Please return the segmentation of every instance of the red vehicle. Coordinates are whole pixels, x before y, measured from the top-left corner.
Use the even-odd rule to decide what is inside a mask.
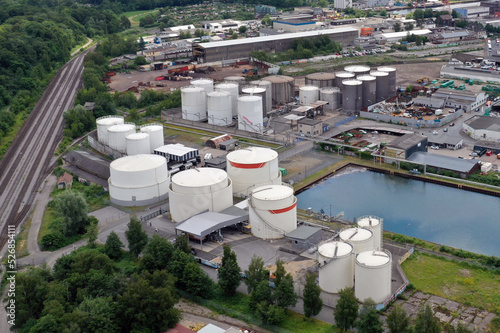
[[[490,150],[489,149],[486,153],[486,156],[491,156],[492,155],[492,151]]]

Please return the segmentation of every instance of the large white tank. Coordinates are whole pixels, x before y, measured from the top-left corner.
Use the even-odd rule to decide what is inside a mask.
[[[163,125],[158,123],[153,123],[149,124],[145,124],[140,127],[140,132],[149,134],[150,146],[150,153],[153,153],[155,149],[160,147],[164,145],[164,136]]]
[[[262,103],[263,117],[266,117],[267,111],[267,102],[266,89],[264,88],[253,86],[247,86],[242,88],[242,93],[245,94],[252,96],[259,96],[263,99],[261,99]]]
[[[196,168],[182,171],[174,175],[169,189],[169,197],[171,218],[175,222],[180,222],[204,211],[219,212],[233,205],[232,182],[224,170],[213,168]]]
[[[261,87],[266,89],[266,109],[264,110],[266,113],[272,111],[272,82],[264,80],[256,80],[254,81],[250,81],[250,85]]]
[[[253,189],[249,205],[249,219],[253,235],[259,238],[266,239],[282,238],[285,234],[294,230],[297,228],[297,217],[296,206],[297,200],[294,194],[293,188],[281,185],[267,185]]]
[[[245,95],[238,98],[238,129],[251,132],[261,132],[263,128],[263,114],[262,97],[254,95],[250,96]]]
[[[344,70],[347,72],[354,73],[352,74],[359,75],[368,74],[370,71],[370,67],[361,65],[352,65],[344,67]]]
[[[136,132],[136,128],[135,124],[131,123],[125,123],[123,124],[115,125],[108,127],[108,143],[109,147],[120,152],[125,153],[126,151],[126,138],[128,135]]]
[[[366,251],[374,250],[373,245],[373,231],[361,228],[348,228],[341,231],[339,235],[341,240],[350,244],[353,246],[353,252],[356,254]]]
[[[324,106],[325,110],[333,111],[339,108],[341,104],[341,93],[340,88],[336,87],[327,87],[320,89],[320,100],[329,102],[330,103]]]
[[[303,105],[309,105],[319,100],[319,88],[315,86],[303,86],[299,88],[299,96],[300,104]]]
[[[278,166],[278,153],[272,149],[257,147],[250,147],[230,152],[227,156],[227,171],[229,176],[233,182],[233,186],[234,196],[241,197],[247,197],[254,188],[265,185],[281,185],[281,173]]]
[[[204,89],[207,94],[214,91],[214,83],[213,79],[203,78],[199,78],[201,79],[195,79],[190,81],[191,85],[196,87],[200,87]]]
[[[101,144],[108,145],[109,143],[108,137],[108,133],[107,131],[108,127],[115,125],[124,124],[124,117],[120,116],[105,116],[101,117],[96,120],[97,130],[97,134],[98,142],[103,143]]]
[[[229,92],[223,91],[215,91],[207,94],[207,103],[208,123],[219,126],[228,126],[232,124],[232,105],[231,96]]]
[[[129,134],[126,138],[126,143],[127,155],[150,154],[151,150],[150,147],[150,143],[149,134],[140,132],[136,133]]]
[[[231,104],[232,116],[237,116],[237,99],[239,95],[239,87],[237,83],[220,83],[215,86],[215,90],[218,91],[224,91],[228,92],[231,96]]]
[[[224,82],[226,83],[230,83],[237,84],[239,87],[239,92],[241,95],[241,90],[246,83],[246,81],[245,77],[239,76],[229,76],[224,78]]]
[[[369,298],[371,298],[378,304],[385,302],[391,295],[392,259],[390,252],[386,251],[367,251],[357,254],[355,262],[355,296],[362,302]]]
[[[207,103],[206,92],[204,88],[191,86],[181,87],[182,118],[183,119],[194,121],[204,121],[207,117]]]
[[[110,164],[110,177],[108,180],[110,197],[110,201],[115,204],[123,206],[142,206],[156,203],[167,198],[168,194],[168,187],[170,180],[166,159],[162,156],[150,154],[140,154],[138,155],[128,156],[117,159]]]
[[[357,223],[359,227],[373,231],[373,245],[375,250],[381,250],[383,245],[383,219],[375,216],[371,216],[363,216],[358,218]]]
[[[338,291],[345,288],[354,286],[354,258],[352,245],[344,242],[330,242],[321,245],[318,249],[319,277],[319,285],[322,290],[331,293],[338,293]]]

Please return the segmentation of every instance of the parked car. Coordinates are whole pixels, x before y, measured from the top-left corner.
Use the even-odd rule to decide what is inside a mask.
[[[439,146],[432,145],[430,148],[435,150],[439,150]]]
[[[444,128],[443,131],[446,132],[448,131],[448,128]]]
[[[455,126],[455,123],[453,122],[448,126],[452,127]]]

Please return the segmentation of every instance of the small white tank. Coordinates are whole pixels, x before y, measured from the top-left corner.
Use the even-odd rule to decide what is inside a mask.
[[[254,95],[252,96],[245,95],[238,98],[238,129],[250,132],[262,132],[263,128],[263,114],[262,97]]]
[[[245,86],[247,87],[243,87],[242,92],[244,94],[252,96],[260,96],[262,99],[262,101],[263,117],[265,117],[267,113],[267,98],[266,93],[267,95],[266,89],[262,87],[252,86]]]
[[[353,246],[353,252],[356,254],[365,251],[373,250],[373,231],[361,228],[348,228],[341,231],[339,235],[341,240],[350,244]]]
[[[341,104],[341,93],[340,88],[336,87],[326,87],[320,89],[320,100],[329,102],[330,103],[324,106],[325,110],[333,111],[339,108]]]
[[[150,153],[154,153],[154,149],[158,148],[164,145],[164,138],[163,125],[159,123],[153,123],[149,124],[143,125],[140,128],[140,132],[149,134],[150,146]]]
[[[259,187],[252,191],[251,198],[249,204],[249,219],[253,235],[259,238],[266,239],[271,239],[282,238],[287,233],[297,228],[297,219],[296,206],[297,200],[291,187],[280,185],[268,185]]]
[[[246,84],[246,80],[245,77],[239,76],[229,76],[224,78],[224,82],[226,83],[230,83],[237,84],[239,87],[239,92],[241,95],[241,90],[244,85]]]
[[[223,91],[215,91],[207,94],[208,98],[207,103],[208,123],[219,126],[228,126],[232,124],[232,112],[231,108],[232,104],[231,100],[231,96],[229,92]]]
[[[385,302],[391,295],[392,263],[392,257],[390,252],[385,250],[383,251],[367,251],[359,253],[356,257],[355,264],[355,296],[362,302],[369,298],[371,298],[378,304]]]
[[[231,96],[231,104],[232,116],[237,116],[237,101],[239,94],[239,87],[237,83],[220,83],[215,86],[215,90],[218,91],[224,91],[228,92]]]
[[[253,81],[250,81],[250,85],[255,86],[266,89],[266,108],[265,112],[271,112],[272,110],[272,84],[270,81],[262,80],[257,80]]]
[[[140,132],[136,133],[129,134],[126,138],[127,155],[150,154],[150,143],[149,134]]]
[[[214,83],[213,79],[203,78],[199,79],[195,79],[190,81],[191,85],[196,87],[200,87],[204,89],[207,94],[214,91]]]
[[[381,250],[383,245],[383,219],[375,216],[363,216],[358,218],[357,223],[359,227],[373,231],[373,245],[375,250]]]
[[[201,87],[187,86],[181,88],[182,117],[184,119],[194,121],[202,121],[207,119],[207,100],[206,93],[205,89]]]
[[[330,242],[322,245],[318,249],[319,277],[319,286],[323,291],[331,293],[338,293],[338,291],[347,287],[354,287],[354,258],[352,245],[344,242]]]
[[[136,132],[136,128],[135,124],[131,123],[123,123],[125,124],[115,125],[108,127],[108,133],[109,147],[119,152],[126,153],[126,138],[128,135]]]
[[[303,86],[299,88],[299,96],[300,104],[303,105],[309,105],[319,100],[319,88],[315,86]]]
[[[101,117],[96,120],[97,130],[97,134],[98,142],[103,143],[101,144],[107,145],[109,144],[108,133],[107,131],[108,127],[115,125],[124,124],[124,117],[120,116],[104,116],[102,117]]]

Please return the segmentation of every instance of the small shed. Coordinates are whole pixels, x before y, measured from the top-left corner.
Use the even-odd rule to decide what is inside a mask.
[[[59,178],[57,183],[58,185],[58,189],[70,189],[72,188],[73,176],[70,174],[66,172],[64,172],[64,174]]]
[[[218,157],[215,158],[207,160],[205,160],[205,167],[217,168],[219,169],[226,170],[227,162],[226,158]]]
[[[322,237],[322,230],[321,228],[302,225],[296,229],[286,234],[285,237],[291,241],[293,246],[304,250],[312,247],[320,242]]]
[[[206,141],[206,146],[211,148],[218,149],[220,148],[220,144],[224,142],[232,139],[232,136],[228,134],[224,134],[217,137],[210,139]]]
[[[229,151],[235,149],[236,146],[238,146],[238,140],[236,139],[232,139],[219,143],[221,144],[219,146],[221,150]]]

